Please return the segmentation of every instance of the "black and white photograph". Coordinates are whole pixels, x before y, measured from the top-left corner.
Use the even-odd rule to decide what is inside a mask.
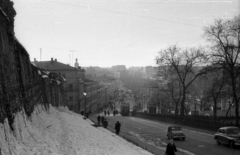
[[[0,0],[0,155],[240,155],[240,0]]]

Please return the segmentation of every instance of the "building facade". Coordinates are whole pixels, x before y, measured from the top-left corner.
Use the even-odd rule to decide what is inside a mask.
[[[91,79],[86,79],[85,82],[85,88],[84,90],[86,94],[85,95],[85,103],[81,111],[97,113],[101,112],[106,109],[107,105],[107,89],[101,82],[90,80]]]
[[[60,76],[64,77],[66,80],[64,86],[63,84],[63,89],[65,92],[66,96],[64,99],[65,106],[66,106],[71,110],[76,112],[80,112],[82,104],[83,106],[84,104],[84,97],[83,93],[84,91],[85,71],[79,67],[78,68],[67,65],[57,61],[57,59],[53,60],[53,58],[52,57],[50,61],[37,61],[35,58],[33,63],[38,67],[50,72],[56,73]]]

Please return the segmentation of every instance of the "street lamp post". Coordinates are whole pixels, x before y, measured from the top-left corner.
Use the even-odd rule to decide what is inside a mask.
[[[83,92],[84,98],[84,115],[86,118],[86,103],[87,105],[86,100],[87,96],[86,98],[87,93],[85,92]]]
[[[87,94],[86,83],[84,83],[84,89],[83,93],[84,97],[84,118],[86,118],[86,106],[87,102],[86,104]]]
[[[97,90],[97,102],[98,114],[99,112],[99,104],[100,102],[99,103],[100,97],[99,99],[100,92],[99,94],[100,91],[98,87]]]

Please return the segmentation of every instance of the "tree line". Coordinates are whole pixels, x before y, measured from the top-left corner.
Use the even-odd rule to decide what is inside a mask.
[[[180,48],[177,44],[171,45],[165,49],[160,50],[156,58],[156,62],[159,67],[158,75],[159,83],[159,88],[169,90],[166,92],[175,106],[175,114],[180,114],[183,118],[187,111],[185,104],[187,97],[193,97],[201,103],[200,107],[202,110],[213,105],[213,113],[215,120],[217,115],[217,104],[222,97],[229,98],[229,108],[226,115],[231,107],[234,107],[235,111],[235,125],[239,127],[239,111],[240,89],[240,14],[231,19],[224,20],[222,19],[217,19],[209,26],[203,28],[203,35],[210,45],[204,47]]]

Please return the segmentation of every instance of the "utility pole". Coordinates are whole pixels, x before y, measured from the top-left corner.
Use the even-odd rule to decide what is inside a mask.
[[[42,49],[41,47],[40,50],[40,61],[41,61]]]
[[[97,89],[97,107],[98,111],[97,109],[99,115],[99,91]]]
[[[72,54],[72,65],[74,68],[73,57],[73,52],[77,52],[78,51],[71,50],[70,51]],[[70,60],[70,55],[69,58]]]
[[[105,109],[106,111],[107,99],[107,91],[106,93],[107,87],[105,87]]]

